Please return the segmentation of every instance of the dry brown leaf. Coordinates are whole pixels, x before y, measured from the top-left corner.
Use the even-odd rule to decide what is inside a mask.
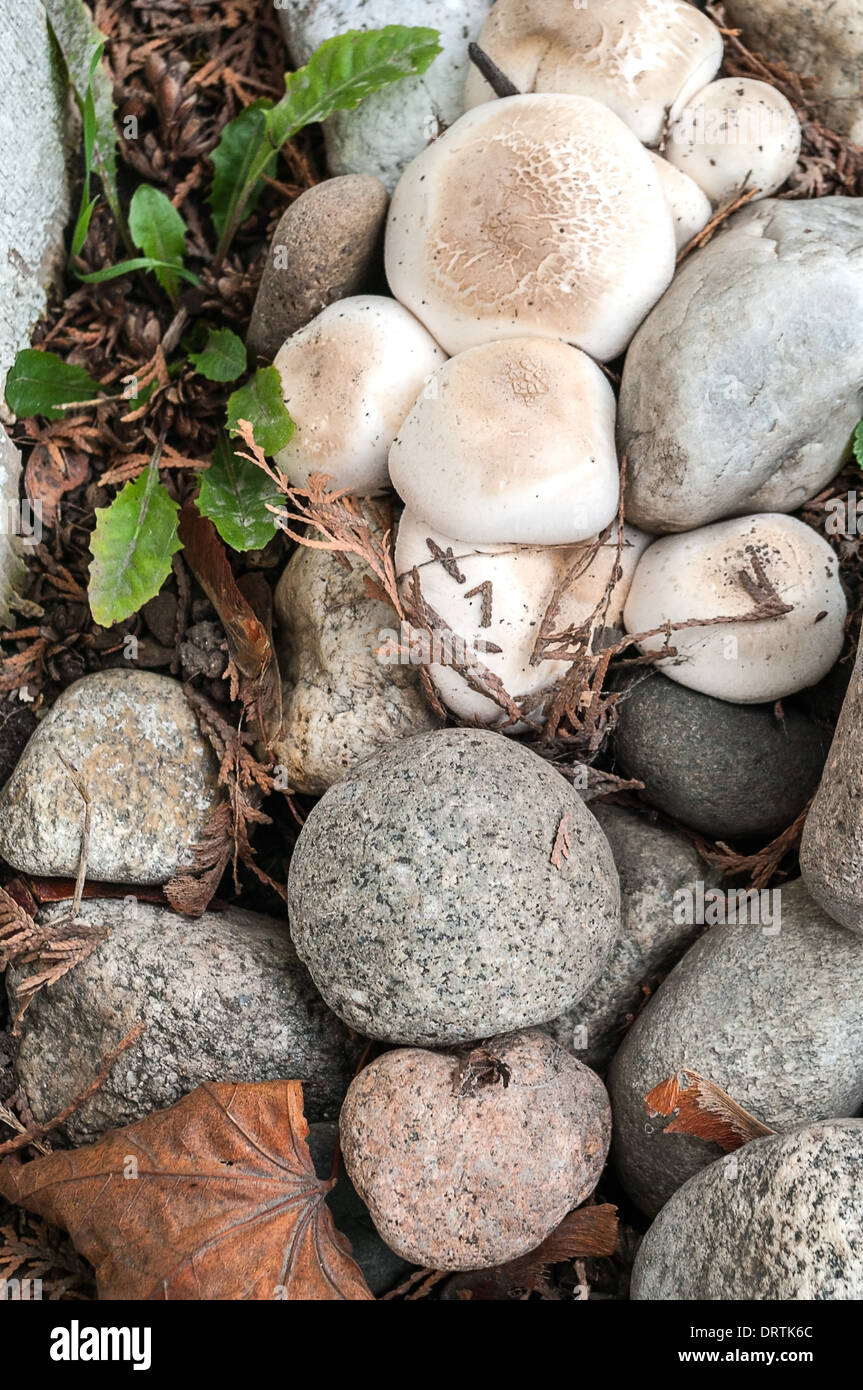
[[[225,547],[212,523],[201,515],[193,503],[188,502],[180,509],[179,536],[184,548],[184,558],[219,615],[228,642],[230,657],[241,678],[239,697],[268,745],[277,737],[281,724],[281,684],[276,656],[266,628],[238,587],[229,563]]]
[[[682,1069],[652,1089],[645,1098],[645,1108],[650,1118],[674,1116],[664,1133],[683,1133],[717,1144],[726,1152],[732,1152],[754,1139],[769,1136],[775,1132],[747,1112],[713,1082],[687,1069]]]
[[[41,502],[43,524],[50,527],[56,522],[59,503],[64,494],[79,486],[88,476],[90,465],[88,456],[85,452],[71,449],[62,452],[56,444],[45,442],[37,445],[32,449],[25,470],[25,492],[32,503]]]
[[[206,1083],[170,1108],[109,1134],[93,1146],[59,1152],[23,1165],[14,1157],[0,1164],[0,1195],[68,1231],[77,1250],[94,1266],[100,1300],[370,1300],[372,1296],[350,1253],[349,1243],[336,1229],[324,1200],[334,1181],[318,1180],[309,1153],[300,1082],[283,1081],[254,1084]]]

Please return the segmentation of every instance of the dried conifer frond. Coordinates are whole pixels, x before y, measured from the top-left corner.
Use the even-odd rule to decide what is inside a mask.
[[[18,1032],[20,1023],[33,998],[43,989],[54,984],[77,965],[84,961],[107,935],[106,931],[76,918],[40,924],[4,891],[0,888],[0,973],[13,964],[18,968],[33,967],[32,972],[19,982],[16,989],[16,1010],[14,1016],[14,1032]]]
[[[19,1207],[16,1213],[18,1229],[12,1224],[0,1227],[0,1281],[14,1279],[31,1281],[31,1294],[33,1281],[40,1281],[40,1293],[43,1300],[53,1301],[90,1298],[93,1284],[92,1270],[77,1253],[67,1236]]]
[[[679,827],[693,842],[697,851],[705,861],[719,868],[728,877],[744,876],[753,889],[762,889],[780,872],[784,861],[799,850],[805,822],[812,804],[810,800],[791,825],[772,841],[753,854],[743,855],[721,840],[714,845],[685,827]]]
[[[185,693],[197,716],[202,731],[219,759],[219,782],[226,790],[226,798],[210,813],[201,840],[193,848],[192,863],[177,872],[165,886],[165,893],[174,910],[196,917],[205,911],[229,862],[233,865],[235,890],[240,893],[238,870],[240,862],[260,880],[286,901],[286,887],[271,878],[258,864],[250,839],[250,827],[257,824],[269,825],[272,819],[260,809],[263,799],[274,791],[274,778],[253,752],[255,738],[241,726],[233,727],[207,698],[190,685],[184,685]]]

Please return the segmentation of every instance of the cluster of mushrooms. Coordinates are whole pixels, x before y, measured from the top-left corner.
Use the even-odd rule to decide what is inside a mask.
[[[451,663],[428,661],[437,696],[455,716],[518,732],[538,721],[567,664],[537,651],[538,628],[565,575],[575,575],[556,607],[558,632],[596,624],[641,635],[642,653],[659,652],[668,641],[662,625],[712,620],[674,633],[675,656],[662,660],[667,676],[706,694],[741,703],[770,702],[814,684],[840,656],[846,608],[831,548],[802,522],[777,512],[732,517],[684,534],[650,516],[650,534],[637,528],[643,508],[636,493],[625,498],[627,525],[618,536],[620,493],[615,394],[602,365],[619,358],[674,276],[677,252],[709,222],[715,208],[746,189],[763,199],[778,190],[793,170],[801,146],[795,110],[775,88],[753,79],[713,79],[724,56],[722,36],[713,23],[683,0],[595,0],[587,9],[563,0],[497,0],[480,38],[481,48],[521,93],[499,99],[475,68],[468,77],[465,114],[408,166],[393,195],[386,232],[385,269],[394,298],[363,295],[332,304],[286,342],[274,359],[297,433],[276,460],[296,487],[315,473],[328,475],[331,487],[368,497],[394,489],[406,505],[398,529],[396,564],[402,586],[420,583],[424,603],[484,661],[525,715],[519,724]],[[759,624],[732,621],[752,614],[753,599],[739,578],[754,562],[785,611]]]

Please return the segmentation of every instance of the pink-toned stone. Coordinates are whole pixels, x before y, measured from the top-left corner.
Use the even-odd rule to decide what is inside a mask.
[[[341,1112],[340,1128],[345,1167],[387,1245],[411,1262],[438,1269],[463,1270],[487,1267],[517,1258],[538,1246],[570,1210],[590,1196],[603,1169],[610,1138],[610,1111],[605,1089],[597,1076],[541,1032],[530,1030],[496,1038],[471,1053],[400,1049],[381,1056],[354,1079]]]

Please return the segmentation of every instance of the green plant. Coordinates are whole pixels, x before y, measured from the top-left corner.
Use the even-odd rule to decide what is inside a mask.
[[[129,616],[158,593],[171,570],[171,558],[181,547],[178,535],[178,505],[158,478],[160,449],[154,453],[148,468],[135,480],[126,484],[108,508],[96,510],[97,524],[91,540],[92,563],[90,569],[89,595],[91,608],[96,622],[106,627]]]
[[[251,212],[282,146],[308,124],[322,121],[337,110],[353,110],[365,98],[402,77],[423,74],[440,51],[439,35],[436,30],[393,25],[373,31],[348,31],[321,44],[304,68],[286,75],[286,95],[275,105],[265,100],[253,104],[226,126],[211,158],[216,171],[210,198],[211,213],[220,237],[217,255],[222,258],[243,218]]]
[[[45,0],[49,19],[82,120],[84,169],[80,202],[69,245],[69,270],[82,282],[97,284],[139,271],[151,272],[174,306],[188,319],[191,311],[181,303],[181,282],[198,285],[200,279],[186,266],[186,224],[164,191],[146,184],[136,187],[124,218],[117,182],[116,134],[110,80],[101,62],[105,40],[90,20],[81,0]],[[211,157],[214,174],[208,202],[217,236],[216,265],[224,257],[238,228],[253,210],[285,144],[304,127],[339,110],[352,110],[365,98],[400,78],[424,73],[441,48],[435,29],[390,26],[379,30],[347,32],[322,44],[303,69],[285,75],[285,96],[277,102],[255,101],[225,126]],[[159,477],[159,448],[145,471],[122,489],[107,508],[100,509],[91,542],[90,603],[95,619],[104,627],[127,618],[159,591],[171,568],[171,557],[180,547],[177,504]],[[209,468],[203,473],[196,505],[230,547],[240,551],[264,547],[276,531],[270,505],[277,501],[273,480],[233,449],[226,434],[219,441]],[[26,349],[19,354],[7,378],[6,399],[14,414],[59,420],[67,409],[125,399],[55,353]],[[226,418],[228,436],[250,428],[255,444],[270,457],[288,444],[295,428],[283,400],[278,372],[272,366],[259,368],[228,396]],[[247,368],[245,345],[233,331],[193,320],[180,356],[167,364],[168,376],[176,376],[187,364],[213,383],[237,382]],[[98,199],[92,188],[97,176],[129,256],[115,264],[88,271],[81,262]],[[140,409],[159,384],[154,374],[135,399]]]
[[[855,459],[858,464],[863,468],[863,421],[861,421],[856,428],[853,438],[852,448]]]

